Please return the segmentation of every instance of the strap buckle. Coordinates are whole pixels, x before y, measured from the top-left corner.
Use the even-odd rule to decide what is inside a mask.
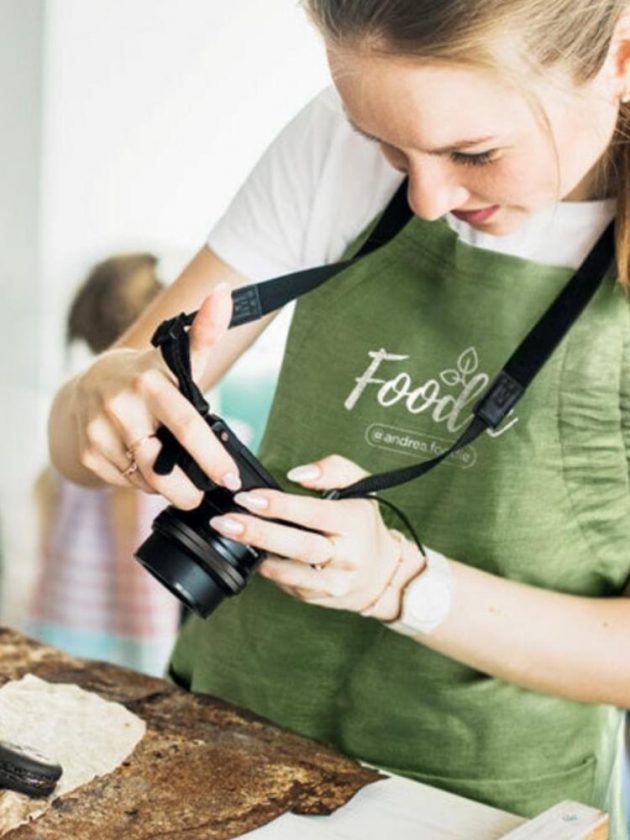
[[[498,376],[487,394],[478,402],[473,411],[474,415],[482,420],[490,427],[497,428],[525,391],[524,387],[505,371],[503,369]]]
[[[162,322],[155,331],[151,339],[152,346],[161,347],[170,342],[178,340],[181,335],[185,333],[185,327],[189,326],[190,322],[190,316],[183,312],[178,315]]]

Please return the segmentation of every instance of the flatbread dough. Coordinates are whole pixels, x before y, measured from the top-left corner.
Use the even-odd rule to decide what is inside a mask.
[[[29,674],[18,680],[9,682],[0,688],[0,739],[34,748],[62,766],[63,773],[53,794],[45,799],[33,799],[23,794],[7,790],[0,792],[0,836],[44,812],[54,799],[116,769],[129,756],[146,732],[146,723],[119,703],[106,701],[96,694],[82,689],[75,685],[50,683]]]

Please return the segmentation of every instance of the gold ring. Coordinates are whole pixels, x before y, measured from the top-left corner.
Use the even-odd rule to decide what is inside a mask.
[[[157,436],[153,433],[142,436],[132,443],[131,443],[126,451],[126,456],[133,462],[136,450],[140,448],[144,443],[152,438]]]
[[[138,465],[136,461],[132,458],[130,465],[122,472],[122,477],[128,478],[135,473],[138,469]]]
[[[328,538],[331,550],[330,556],[325,560],[318,563],[314,563],[310,564],[311,568],[317,571],[321,571],[327,567],[332,561],[335,557],[336,551],[336,546],[334,542],[331,538]]]

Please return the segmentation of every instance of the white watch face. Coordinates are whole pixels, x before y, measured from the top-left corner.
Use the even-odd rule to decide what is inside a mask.
[[[421,632],[429,632],[441,623],[445,618],[450,610],[452,595],[452,577],[448,561],[440,555],[432,557],[426,570],[406,588],[403,599],[403,606],[400,621],[411,629],[415,629]]]

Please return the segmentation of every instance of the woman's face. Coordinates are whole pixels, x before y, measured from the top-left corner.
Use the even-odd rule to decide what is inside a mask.
[[[380,144],[381,150],[393,167],[409,175],[409,202],[416,216],[432,221],[451,211],[484,232],[500,236],[516,230],[531,214],[562,199],[574,202],[604,197],[594,193],[595,170],[613,135],[617,120],[620,83],[606,65],[594,80],[579,89],[556,74],[527,87],[545,113],[548,125],[524,95],[489,73],[455,66],[418,64],[402,57],[385,57],[365,51],[329,48],[329,60],[333,78],[352,126]]]

